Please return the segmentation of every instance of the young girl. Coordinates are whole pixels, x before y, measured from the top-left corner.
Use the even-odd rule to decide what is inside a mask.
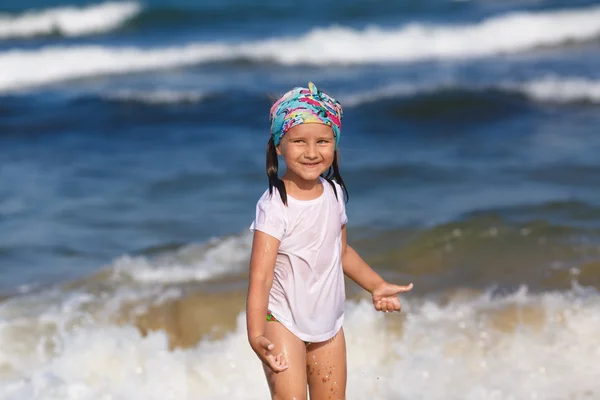
[[[311,400],[330,399],[345,399],[346,379],[346,351],[343,327],[345,294],[344,274],[371,293],[375,310],[387,312],[400,310],[399,293],[411,290],[413,285],[399,286],[385,282],[346,242],[346,222],[345,202],[348,194],[338,168],[337,146],[340,139],[342,108],[338,102],[309,83],[308,88],[295,88],[281,97],[270,109],[271,133],[267,150],[267,173],[270,186],[257,203],[256,217],[250,228],[254,233],[250,266],[250,277],[247,304],[247,326],[249,343],[262,362],[273,399],[305,400],[309,392]],[[280,180],[278,176],[278,155],[285,161],[286,171]]]

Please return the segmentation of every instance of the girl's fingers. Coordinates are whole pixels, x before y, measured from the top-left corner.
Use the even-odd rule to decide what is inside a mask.
[[[288,367],[286,366],[280,366],[274,365],[276,366],[271,367],[272,370],[277,373],[285,371]]]
[[[276,356],[275,357],[271,355],[272,356],[267,357],[267,364],[271,370],[272,370],[277,373],[286,370],[288,367],[283,358],[282,354],[281,353]]]
[[[401,305],[399,300],[397,299],[392,299],[384,298],[375,302],[374,303],[374,307],[377,311],[388,312],[401,311]]]
[[[398,301],[392,300],[386,300],[385,303],[385,309],[389,312],[399,311],[400,310],[400,306]]]
[[[387,304],[387,308],[388,312],[393,312],[394,310],[394,302],[390,300],[389,300],[385,303]]]
[[[388,302],[388,308],[390,312],[398,311],[400,309],[399,306],[399,302],[397,299],[393,299]]]
[[[255,351],[264,364],[270,368],[273,372],[278,373],[283,371],[287,369],[288,367],[282,353],[275,355],[271,352],[275,349],[275,345],[269,340],[264,336],[256,338],[258,345],[262,351],[258,349]]]
[[[278,356],[279,362],[279,366],[283,368],[287,368],[287,364],[285,359],[282,353],[281,352]]]

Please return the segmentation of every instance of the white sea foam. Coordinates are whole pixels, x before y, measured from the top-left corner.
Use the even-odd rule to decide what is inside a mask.
[[[377,88],[361,91],[342,93],[338,97],[346,107],[354,107],[387,99],[411,97],[415,95],[432,94],[439,91],[458,89],[478,91],[489,90],[496,90],[523,94],[532,100],[542,102],[565,103],[581,102],[600,103],[600,80],[571,76],[546,75],[538,79],[520,82],[516,81],[487,85],[463,85],[460,81],[449,79],[439,82],[416,83],[412,82],[392,82]],[[206,93],[198,91],[182,91],[166,89],[164,90],[120,90],[100,95],[108,99],[155,104],[197,103],[206,99]]]
[[[583,102],[600,103],[600,80],[586,79],[588,78],[569,77],[563,78],[556,76],[548,76],[541,79],[527,82],[519,87],[518,89],[533,99],[540,101],[564,103],[575,102]]]
[[[83,350],[86,335],[102,335],[113,332],[112,345],[118,345],[124,340],[119,335],[125,331],[130,336],[135,329],[112,328],[111,324],[121,316],[124,306],[130,318],[142,314],[150,307],[182,296],[182,290],[173,284],[201,281],[247,269],[251,243],[251,235],[247,234],[216,239],[202,244],[185,246],[174,252],[168,252],[153,257],[139,256],[123,256],[107,267],[102,277],[91,277],[68,290],[57,288],[22,294],[0,303],[0,399],[11,398],[2,385],[3,380],[14,378],[25,378],[33,371],[47,367],[55,355],[64,352],[72,339],[75,343],[78,360],[94,355]],[[48,384],[45,380],[49,375],[45,372],[37,378]],[[48,398],[54,398],[52,388],[48,388]],[[56,398],[70,398],[61,397],[64,393],[60,392]],[[68,390],[76,390],[69,386]]]
[[[514,81],[488,85],[466,86],[457,81],[449,81],[434,83],[397,82],[377,88],[338,96],[344,105],[352,107],[388,99],[408,97],[420,94],[433,93],[444,90],[460,89],[477,91],[490,90],[496,90],[522,94],[535,101],[559,103],[585,102],[600,103],[600,80],[578,77],[549,75],[538,79],[519,82]]]
[[[584,41],[600,36],[600,7],[592,7],[587,9],[531,13],[513,13],[492,17],[479,23],[463,25],[431,25],[412,23],[395,30],[385,30],[373,27],[360,31],[342,27],[315,30],[299,40],[273,40],[256,47],[257,52],[265,58],[272,58],[285,64],[308,63],[320,64],[341,63],[406,62],[434,59],[456,59],[489,56],[498,54],[519,52],[543,46],[555,46],[571,41]]]
[[[31,11],[18,15],[0,14],[0,39],[17,38],[56,34],[71,37],[101,33],[113,30],[118,28],[141,11],[142,7],[138,3],[128,2],[108,2],[79,8],[73,7],[60,7],[36,11]]]
[[[348,400],[369,399],[532,399],[597,398],[600,394],[599,373],[600,344],[596,335],[600,328],[600,298],[598,294],[551,293],[536,295],[521,292],[505,298],[456,298],[444,304],[405,299],[406,319],[401,330],[393,327],[401,316],[376,313],[368,302],[348,303],[345,328],[348,345]],[[52,353],[34,342],[26,343],[18,331],[8,334],[7,325],[0,325],[0,345],[2,349],[22,348],[22,352],[37,353],[40,362],[20,370],[16,376],[4,376],[0,381],[0,400],[20,400],[25,398],[86,400],[109,398],[116,400],[136,398],[153,399],[241,399],[248,400],[268,398],[268,392],[259,362],[247,345],[244,317],[242,313],[238,319],[238,328],[221,340],[203,341],[193,348],[168,352],[167,336],[162,332],[154,332],[143,338],[133,326],[89,325],[76,329],[65,329],[55,341],[59,344]],[[21,362],[14,353],[0,352],[0,365]]]
[[[448,85],[444,84],[423,84],[404,82],[399,82],[395,83],[391,83],[382,87],[348,94],[339,96],[344,106],[352,107],[392,98],[409,97],[416,94],[431,92],[442,89]]]
[[[65,80],[108,74],[128,73],[243,58],[258,61],[272,61],[287,65],[305,63],[319,65],[356,63],[410,62],[433,59],[456,59],[489,56],[504,53],[522,52],[542,46],[555,46],[571,41],[586,41],[600,36],[600,6],[581,9],[532,13],[513,13],[492,17],[479,23],[451,26],[430,25],[415,23],[395,29],[386,30],[376,27],[359,30],[339,26],[315,29],[302,36],[272,39],[236,44],[215,42],[211,43],[197,43],[167,48],[144,49],[132,47],[114,48],[91,46],[49,47],[35,50],[16,50],[0,53],[0,92],[48,84]]]
[[[184,66],[201,62],[213,61],[229,57],[231,50],[226,44],[203,44],[150,50],[137,48],[108,48],[97,46],[72,46],[50,47],[30,51],[16,50],[0,53],[0,92],[13,90],[78,78],[90,77],[109,74],[127,73]],[[36,68],[40,65],[44,65],[44,68]]]
[[[215,239],[202,244],[184,246],[176,251],[153,256],[123,256],[107,267],[101,277],[91,277],[67,290],[56,288],[23,294],[0,303],[0,399],[4,399],[8,392],[4,392],[2,382],[7,379],[27,377],[31,371],[45,368],[55,355],[62,352],[71,340],[80,341],[83,349],[86,334],[103,336],[105,330],[118,333],[111,340],[121,343],[122,339],[118,336],[123,329],[112,328],[111,324],[120,319],[125,307],[130,318],[140,315],[150,307],[182,296],[182,290],[173,284],[205,280],[225,274],[232,274],[247,268],[252,235],[246,234]],[[76,356],[82,359],[91,356],[88,351]],[[50,387],[46,398],[54,398]],[[47,376],[45,372],[39,379],[45,382]],[[61,392],[57,398],[65,394]]]
[[[113,265],[113,277],[118,280],[132,278],[139,282],[168,284],[195,281],[202,281],[222,275],[236,273],[248,268],[249,255],[251,250],[252,235],[247,234],[239,236],[232,236],[220,239],[215,239],[206,244],[186,246],[174,253],[170,253],[153,259],[143,256],[124,256],[115,261]]]
[[[76,332],[105,327],[114,322],[125,304],[134,305],[130,315],[134,316],[142,314],[149,307],[181,296],[181,291],[176,288],[168,288],[158,285],[139,286],[123,284],[114,286],[111,290],[93,293],[85,290],[74,290],[66,292],[58,289],[47,290],[42,292],[25,294],[0,302],[0,377],[0,400],[4,394],[1,382],[12,377],[27,377],[30,371],[43,367],[54,355],[61,352],[66,344],[65,339]]]

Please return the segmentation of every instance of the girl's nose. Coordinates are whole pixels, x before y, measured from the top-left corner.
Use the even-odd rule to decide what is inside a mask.
[[[305,153],[305,157],[308,158],[313,159],[318,157],[318,155],[317,148],[315,144],[309,144],[306,149]]]

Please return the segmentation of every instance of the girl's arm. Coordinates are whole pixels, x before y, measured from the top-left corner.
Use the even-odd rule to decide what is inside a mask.
[[[280,241],[265,233],[255,230],[251,254],[249,283],[246,312],[248,340],[252,348],[261,360],[275,372],[280,372],[288,368],[281,354],[275,356],[272,352],[274,345],[264,336],[268,303],[268,299],[273,280],[275,263]]]
[[[345,275],[347,276],[372,295],[375,308],[379,311],[399,311],[401,308],[397,295],[401,292],[405,292],[411,290],[413,286],[412,283],[407,286],[401,286],[388,283],[368,265],[352,247],[347,244],[346,235],[346,224],[342,228],[342,267]]]
[[[347,276],[368,292],[372,293],[375,288],[385,282],[360,256],[352,247],[347,244],[346,235],[346,224],[342,228],[342,265],[344,273]]]

